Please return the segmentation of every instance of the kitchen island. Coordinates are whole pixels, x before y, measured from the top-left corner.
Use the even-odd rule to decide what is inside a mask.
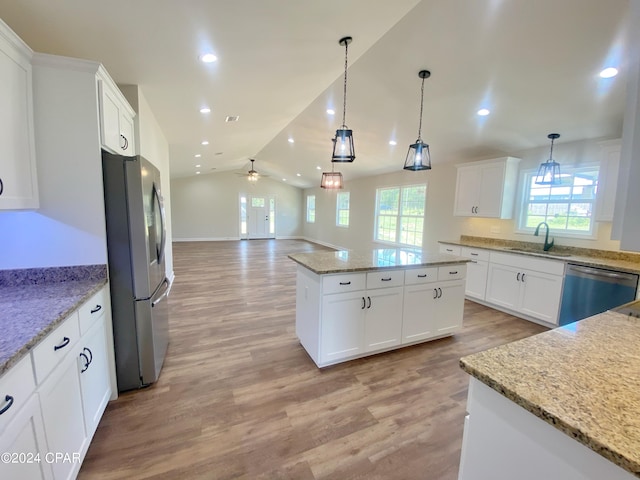
[[[467,259],[446,254],[432,253],[418,249],[402,249],[387,248],[365,251],[340,251],[291,254],[289,258],[298,263],[296,282],[296,333],[302,345],[318,367],[322,367],[454,334],[462,325],[466,269]]]
[[[553,480],[593,479],[624,480],[640,477],[640,331],[640,322],[635,318],[612,312],[607,312],[515,342],[461,358],[461,368],[471,375],[459,476],[460,480],[488,479]]]

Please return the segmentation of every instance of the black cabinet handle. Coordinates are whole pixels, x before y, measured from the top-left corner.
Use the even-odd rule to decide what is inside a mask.
[[[88,358],[84,353],[80,353],[79,356],[84,358],[84,363],[85,363],[82,369],[81,368],[81,373],[83,373],[88,369],[90,362]]]
[[[383,278],[380,280],[384,282],[388,281],[390,281],[393,279],[390,277],[388,278]]]
[[[125,136],[121,134],[120,136],[124,141],[123,147],[122,145],[120,149],[127,150],[128,146],[128,140]]]
[[[453,252],[453,249],[448,249],[447,247],[446,251],[449,252]]]
[[[517,281],[520,281],[520,275],[521,275],[518,271],[517,276]]]
[[[1,178],[0,179],[0,195],[2,195],[4,189],[3,184],[3,182]]]
[[[361,309],[365,309],[366,305],[366,302],[364,297],[362,297],[362,305]]]
[[[67,337],[63,337],[63,340],[61,344],[54,346],[54,351],[56,351],[65,347],[70,343],[70,339]]]
[[[420,278],[426,278],[427,276],[427,274],[418,274],[417,277]]]
[[[521,280],[523,282],[525,282],[525,273],[522,273]]]
[[[89,360],[88,358],[89,364],[92,363],[93,357],[92,353],[90,349],[86,347],[83,348],[83,353],[84,351],[88,352],[89,356]]]
[[[14,397],[10,396],[11,395],[6,395],[5,397],[5,401],[8,403],[0,410],[0,415],[4,414],[12,406],[14,402]]]
[[[91,314],[95,313],[101,310],[102,308],[103,307],[99,304],[97,304],[95,308],[91,310],[90,311]]]
[[[437,288],[434,288],[434,297],[432,298],[437,299],[438,297],[438,292]]]
[[[476,253],[470,253],[471,256],[477,256],[480,254]]]
[[[438,298],[442,298],[442,289],[440,288],[438,288],[439,294]]]
[[[458,274],[458,271],[450,271],[449,274],[454,275]]]
[[[367,297],[368,301],[368,305],[367,308],[370,309],[371,307],[371,297],[369,296]]]
[[[339,282],[340,285],[349,285],[352,283],[349,281],[347,282]]]

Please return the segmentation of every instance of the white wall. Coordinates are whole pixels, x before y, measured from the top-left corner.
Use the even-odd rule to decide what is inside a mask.
[[[336,227],[336,191],[325,190],[318,187],[305,190],[303,199],[305,210],[307,195],[316,195],[316,222],[312,224],[306,222],[306,209],[303,218],[305,238],[331,246],[348,249],[367,249],[379,247],[374,241],[374,221],[376,194],[376,189],[381,187],[427,183],[427,195],[423,247],[430,250],[438,250],[438,240],[459,239],[463,220],[452,215],[455,190],[456,170],[452,163],[436,164],[431,171],[413,172],[404,171],[399,164],[399,172],[357,179],[351,181],[345,180],[344,192],[350,192],[350,224],[348,228]],[[342,168],[345,178],[348,165]]]
[[[274,195],[276,202],[276,238],[300,237],[302,233],[301,227],[302,203],[302,190],[267,178],[262,178],[255,184],[250,184],[245,177],[237,175],[233,172],[219,172],[171,180],[173,237],[175,241],[240,239],[240,225],[239,200],[241,195]]]
[[[517,207],[512,220],[453,217],[453,209],[456,181],[456,164],[470,161],[464,159],[435,165],[431,171],[417,172],[407,172],[400,170],[395,173],[346,181],[344,191],[350,191],[351,212],[349,229],[335,226],[336,204],[336,192],[315,188],[304,190],[302,207],[306,209],[306,197],[311,194],[316,195],[316,224],[306,223],[306,210],[303,213],[303,236],[309,240],[340,248],[353,249],[369,249],[380,245],[373,242],[375,199],[376,189],[380,187],[421,183],[427,183],[427,199],[423,245],[425,249],[436,250],[438,240],[456,240],[462,235],[467,235],[536,242],[541,240],[531,235],[516,233],[516,221]],[[554,158],[562,165],[580,165],[600,162],[602,151],[598,141],[579,141],[554,145]],[[555,244],[607,250],[619,250],[619,242],[610,240],[611,222],[599,222],[597,226],[597,239],[556,238]],[[545,147],[509,154],[522,160],[519,166],[520,170],[537,169],[540,163],[548,158],[549,148]],[[516,204],[520,203],[522,189],[520,171],[516,196]],[[343,167],[344,174],[348,169],[348,165]]]
[[[171,200],[169,154],[169,146],[165,136],[158,123],[140,87],[136,85],[119,85],[119,87],[137,114],[135,122],[137,145],[137,153],[149,161],[158,168],[161,173],[161,188],[167,221],[166,229],[167,233],[167,241],[165,254],[166,264],[166,275],[171,279],[173,275],[172,234],[171,209]]]

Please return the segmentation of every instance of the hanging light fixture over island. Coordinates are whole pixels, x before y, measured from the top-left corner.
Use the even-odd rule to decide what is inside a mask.
[[[337,130],[333,142],[334,142],[332,158],[332,162],[353,162],[355,158],[355,154],[353,138],[353,132],[346,125],[346,110],[347,88],[348,47],[353,40],[350,36],[339,39],[339,44],[345,46],[345,64],[344,79],[343,102],[343,115],[341,128]]]
[[[415,143],[410,145],[408,151],[403,169],[412,171],[429,170],[431,169],[431,162],[429,149],[429,145],[423,142],[421,136],[422,119],[423,115],[424,83],[425,79],[430,77],[430,71],[426,70],[421,70],[418,75],[422,80],[421,93],[419,126],[418,133],[418,137]]]

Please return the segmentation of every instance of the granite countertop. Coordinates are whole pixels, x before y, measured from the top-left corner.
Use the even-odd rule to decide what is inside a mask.
[[[462,235],[459,240],[443,241],[438,242],[444,244],[478,248],[507,253],[532,256],[569,263],[608,269],[629,273],[640,274],[640,254],[573,247],[556,245],[552,248],[550,253],[544,253],[540,243],[507,240],[468,236]],[[513,248],[526,250],[524,251],[514,251]]]
[[[0,349],[0,376],[16,363],[60,323],[108,282],[106,265],[87,266],[38,269],[6,270],[0,271]]]
[[[430,252],[419,249],[407,249],[386,248],[359,251],[345,250],[326,252],[298,253],[287,257],[317,274],[327,274],[379,270],[394,268],[434,266],[467,263],[469,259],[450,255]]]
[[[624,469],[640,477],[640,320],[610,311],[601,314],[515,342],[464,357],[459,361],[462,369],[517,404]]]

